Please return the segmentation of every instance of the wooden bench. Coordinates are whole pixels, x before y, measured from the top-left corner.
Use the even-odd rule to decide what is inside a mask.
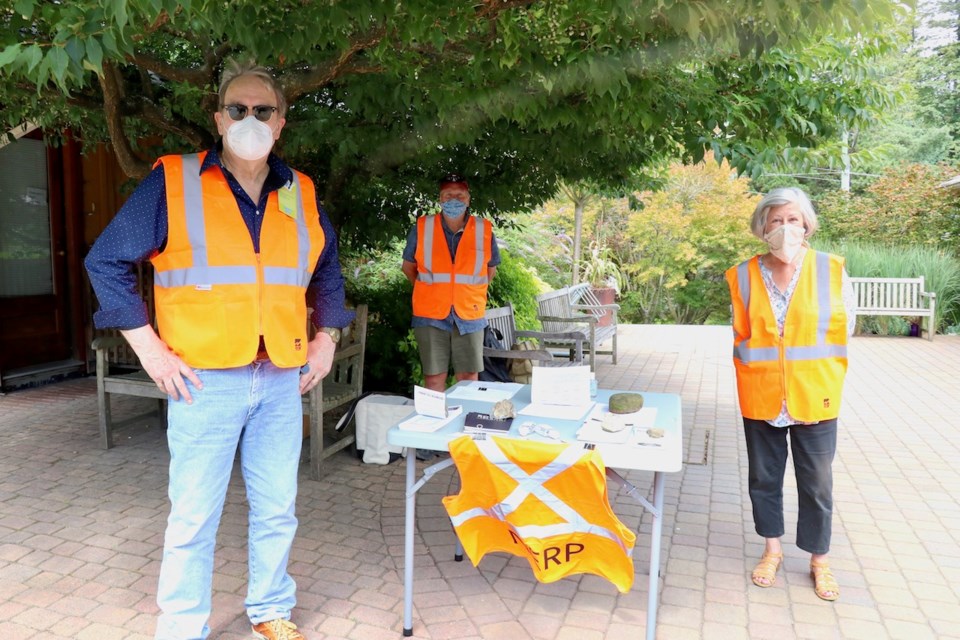
[[[913,278],[850,277],[856,295],[858,315],[889,316],[900,316],[926,318],[927,339],[932,341],[936,330],[935,320],[936,293],[924,291],[924,276]]]
[[[356,310],[356,318],[343,334],[334,356],[333,366],[323,381],[303,397],[303,413],[308,417],[310,438],[309,451],[311,476],[315,479],[320,478],[324,459],[355,442],[355,434],[338,434],[332,445],[324,448],[323,413],[359,398],[362,392],[364,355],[367,323],[367,306],[361,304]],[[96,365],[99,423],[101,446],[106,450],[113,446],[113,435],[117,428],[113,423],[111,412],[111,395],[125,395],[158,399],[159,420],[165,425],[166,412],[165,408],[166,396],[141,368],[133,352],[120,335],[104,335],[93,339],[92,346],[96,353]]]
[[[559,363],[545,347],[531,350],[514,350],[509,348],[516,344],[519,340],[528,339],[535,340],[540,347],[547,341],[572,340],[573,356],[567,364],[581,364],[583,357],[583,344],[586,335],[578,331],[567,331],[554,333],[520,330],[516,329],[513,304],[507,306],[489,309],[485,312],[485,316],[490,326],[498,331],[502,337],[502,343],[508,349],[500,350],[484,346],[483,353],[484,357],[496,357],[510,359],[529,359],[536,364],[554,366]]]
[[[545,333],[552,334],[576,331],[585,335],[584,348],[588,350],[591,370],[595,370],[595,354],[611,354],[613,364],[617,364],[617,312],[620,307],[616,304],[603,305],[596,297],[589,284],[584,283],[537,295],[538,317]],[[573,346],[573,340],[569,338],[551,338],[545,341],[545,347],[567,349]],[[600,350],[600,346],[610,341],[612,347],[608,350]]]

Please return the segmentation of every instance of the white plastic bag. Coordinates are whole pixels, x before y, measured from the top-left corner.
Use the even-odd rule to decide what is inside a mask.
[[[388,445],[386,437],[388,429],[411,414],[415,411],[413,400],[402,396],[373,394],[360,399],[357,404],[355,413],[356,425],[356,448],[363,451],[362,459],[364,463],[381,464],[388,464],[392,454],[401,454],[402,447]]]

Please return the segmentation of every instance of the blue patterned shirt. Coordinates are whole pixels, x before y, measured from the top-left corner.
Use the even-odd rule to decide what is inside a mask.
[[[461,319],[452,307],[450,313],[443,321],[414,315],[411,324],[413,328],[429,326],[452,333],[455,326],[462,335],[484,330],[487,325],[486,319],[468,320]],[[441,215],[442,226],[447,245],[453,261],[463,233],[463,229],[456,232],[451,231]],[[402,255],[404,260],[410,262],[416,262],[416,253],[418,238],[417,227],[415,223],[408,234],[405,248]],[[491,233],[492,246],[491,257],[488,263],[488,267],[496,267],[501,263],[501,259],[495,236]]]

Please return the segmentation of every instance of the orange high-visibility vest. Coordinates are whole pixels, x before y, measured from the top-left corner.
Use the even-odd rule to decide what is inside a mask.
[[[488,273],[488,263],[492,254],[492,225],[489,220],[469,216],[457,249],[455,262],[451,258],[439,215],[418,217],[417,226],[418,239],[416,251],[417,273],[413,293],[413,315],[440,320],[447,318],[452,306],[460,318],[466,320],[476,320],[484,317],[489,282]]]
[[[554,444],[497,437],[476,441],[466,434],[450,442],[449,449],[461,477],[461,493],[442,500],[466,552],[475,567],[487,552],[502,551],[526,558],[539,582],[552,582],[570,574],[591,573],[607,578],[624,594],[630,590],[635,575],[631,554],[637,536],[614,515],[608,501],[604,465],[598,452],[575,444]]]
[[[790,416],[799,421],[811,423],[838,417],[842,390],[847,364],[847,314],[842,297],[843,258],[808,249],[786,316],[783,337],[779,336],[776,319],[761,275],[758,255],[726,271],[733,307],[734,359],[741,412],[744,417],[759,420],[771,420],[779,416],[784,398]]]
[[[273,363],[280,367],[299,367],[307,361],[307,322],[306,291],[323,247],[325,237],[319,221],[314,185],[308,177],[295,171],[292,183],[280,189],[290,189],[296,205],[291,216],[281,211],[277,190],[269,195],[262,222],[259,255],[254,252],[253,242],[230,187],[219,167],[211,167],[199,174],[206,153],[164,156],[157,161],[164,165],[169,231],[165,248],[150,259],[155,269],[155,303],[159,333],[168,346],[191,367],[220,369],[246,365],[255,359],[261,334]]]

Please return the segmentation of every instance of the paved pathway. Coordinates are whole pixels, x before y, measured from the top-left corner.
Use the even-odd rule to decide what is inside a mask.
[[[683,397],[686,466],[668,479],[658,637],[665,640],[764,638],[924,639],[960,637],[960,339],[854,338],[843,411],[836,471],[833,563],[843,592],[839,603],[824,603],[813,594],[805,555],[792,545],[796,498],[788,472],[786,562],[773,589],[758,589],[747,576],[762,547],[751,523],[745,476],[745,452],[736,409],[728,327],[624,326],[619,365],[600,357],[601,386],[678,393]],[[152,417],[135,418],[110,452],[98,449],[94,380],[81,379],[0,396],[0,638],[131,640],[151,638],[157,612],[154,598],[166,512],[166,452],[163,432]],[[524,561],[497,554],[485,558],[478,569],[452,561],[453,539],[438,500],[455,482],[449,469],[420,491],[414,637],[436,640],[496,639],[579,640],[643,638],[650,520],[623,493],[614,496],[616,509],[627,524],[640,528],[633,591],[623,596],[602,579],[585,575],[545,585],[534,582]],[[364,465],[344,452],[335,456],[330,475],[316,483],[303,472],[298,510],[301,524],[290,568],[300,587],[295,620],[311,639],[399,639],[402,611],[403,465]],[[242,482],[235,476],[227,499],[217,554],[212,638],[231,640],[250,637],[243,612],[246,566],[245,500]],[[152,409],[152,401],[124,398],[114,404],[119,420]],[[630,473],[628,480],[647,486],[651,474]]]

